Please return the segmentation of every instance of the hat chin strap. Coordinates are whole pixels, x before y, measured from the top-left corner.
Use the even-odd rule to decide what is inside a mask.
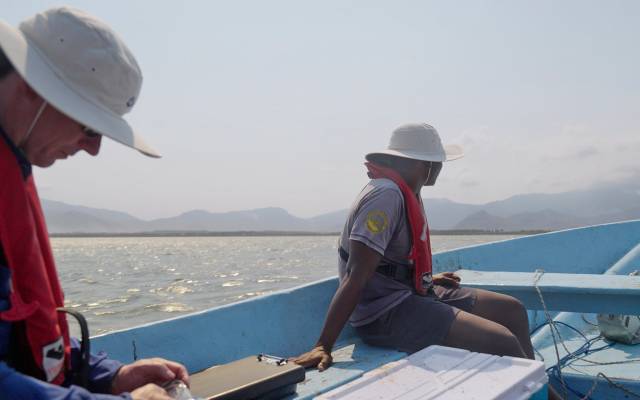
[[[43,100],[43,101],[37,112],[28,129],[22,141],[22,145],[24,145],[31,135],[33,130],[35,127],[43,112],[47,105],[48,104],[46,100]]]
[[[427,178],[426,178],[424,183],[423,186],[427,186],[427,184],[429,181],[432,169],[432,165],[433,165],[431,161],[429,161],[429,165]]]

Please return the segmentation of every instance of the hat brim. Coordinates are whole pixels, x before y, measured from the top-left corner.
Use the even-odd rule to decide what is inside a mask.
[[[145,155],[158,158],[160,154],[140,137],[122,117],[96,104],[74,91],[56,72],[45,57],[29,41],[19,30],[0,20],[0,46],[12,64],[15,69],[34,91],[54,107],[72,119],[89,128],[120,143],[135,149]]]
[[[368,160],[377,155],[388,155],[422,161],[442,162],[455,160],[463,157],[464,153],[461,147],[457,145],[444,145],[445,154],[433,154],[421,152],[405,151],[394,150],[386,149],[381,151],[369,153],[364,157]]]

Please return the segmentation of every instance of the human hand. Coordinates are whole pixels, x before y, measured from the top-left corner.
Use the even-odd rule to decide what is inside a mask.
[[[189,376],[184,366],[178,363],[159,358],[153,358],[140,360],[133,363],[122,366],[114,378],[112,384],[112,394],[118,394],[125,392],[132,392],[148,384],[152,384],[161,385],[172,380],[177,379],[189,384]]]
[[[293,362],[307,368],[317,367],[319,371],[323,371],[327,369],[332,363],[332,357],[330,351],[327,351],[324,346],[318,345],[310,351],[292,359]]]
[[[432,278],[432,282],[439,285],[452,287],[455,288],[459,287],[459,284],[461,280],[459,276],[452,272],[444,272],[434,275]]]
[[[164,389],[155,384],[150,383],[136,389],[131,392],[131,396],[133,400],[173,400],[167,393]]]

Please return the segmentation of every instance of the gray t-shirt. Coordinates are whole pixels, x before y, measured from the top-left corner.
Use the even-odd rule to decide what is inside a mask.
[[[393,181],[386,179],[374,179],[369,182],[359,194],[351,208],[340,239],[339,244],[344,250],[349,251],[349,240],[354,240],[362,243],[383,256],[382,262],[398,265],[408,265],[408,256],[411,249],[411,233],[409,224],[407,220],[402,192]],[[372,322],[387,311],[400,303],[414,292],[411,287],[376,272],[366,285],[361,300],[350,317],[351,326],[361,326]],[[340,258],[339,263],[339,277],[341,281],[346,275],[346,263]]]

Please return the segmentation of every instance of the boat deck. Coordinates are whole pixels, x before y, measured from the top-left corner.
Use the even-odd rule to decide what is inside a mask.
[[[561,359],[567,355],[567,351],[574,352],[580,349],[587,340],[591,340],[590,350],[596,350],[583,355],[566,363],[562,371],[566,386],[584,395],[590,390],[599,374],[603,374],[608,378],[613,380],[623,388],[611,385],[601,376],[591,398],[609,400],[635,398],[640,397],[640,345],[627,345],[613,342],[601,338],[598,327],[593,325],[596,321],[596,314],[587,314],[563,313],[555,319],[561,323],[565,323],[580,331],[584,337],[563,324],[556,324],[566,349],[559,342],[558,351]],[[557,362],[555,347],[548,328],[546,326],[533,336],[533,344],[539,353],[538,358],[544,361],[547,368],[553,367]],[[559,389],[563,386],[558,380],[551,377],[553,383]],[[625,389],[638,395],[628,395]],[[581,397],[573,393],[576,398]]]
[[[460,274],[467,285],[517,296],[529,310],[537,310],[530,314],[534,326],[544,322],[544,307],[550,310],[560,334],[557,346],[562,365],[562,374],[570,398],[582,398],[590,391],[598,377],[598,383],[593,390],[591,399],[617,399],[640,398],[640,345],[626,345],[605,340],[601,338],[594,312],[624,314],[636,314],[640,308],[640,276],[548,273],[542,274],[527,272],[461,271]],[[544,361],[548,370],[557,364],[558,358],[549,326],[537,330],[531,339],[538,352],[537,358]],[[563,385],[552,372],[549,379],[556,388],[561,389]],[[577,358],[566,359],[567,354],[578,352]],[[613,379],[616,385],[611,385],[605,378]],[[540,296],[544,298],[543,306]],[[556,312],[565,310],[570,312]]]

